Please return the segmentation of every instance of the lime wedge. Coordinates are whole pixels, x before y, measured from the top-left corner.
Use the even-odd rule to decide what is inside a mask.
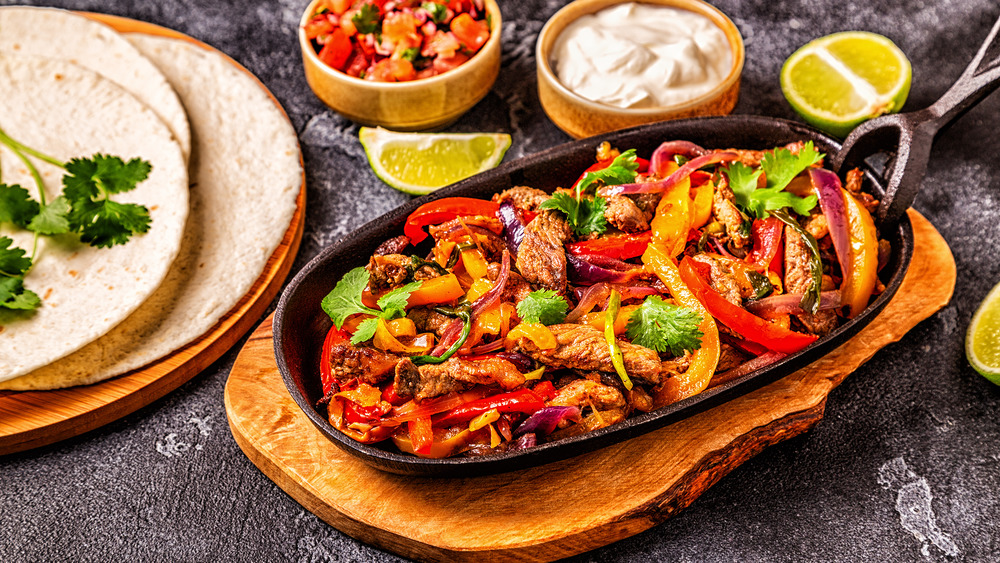
[[[1000,385],[1000,283],[990,291],[990,292],[981,304],[971,320],[966,336],[966,356],[974,369],[995,384]]]
[[[866,120],[884,114],[898,112],[905,102],[911,85],[911,65],[901,50],[889,39],[875,33],[851,31],[833,34],[811,41],[792,54],[783,65],[780,78],[781,88],[790,105],[811,125],[832,135],[843,138],[856,126]]]
[[[422,195],[481,172],[491,169],[499,164],[511,143],[511,137],[507,134],[477,133],[463,134],[439,133],[399,133],[380,128],[361,127],[359,136],[371,167],[378,177],[393,188],[409,194]]]

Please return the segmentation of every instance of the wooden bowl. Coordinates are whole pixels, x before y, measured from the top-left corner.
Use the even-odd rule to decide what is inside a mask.
[[[713,6],[699,0],[577,0],[564,7],[549,19],[539,34],[536,50],[538,93],[544,111],[557,126],[571,136],[578,139],[642,124],[680,118],[729,114],[738,100],[739,85],[745,58],[743,39],[735,24],[723,13]],[[650,108],[621,108],[590,100],[575,93],[560,82],[552,67],[552,52],[558,37],[569,24],[581,17],[626,1],[666,6],[690,11],[707,17],[724,32],[731,50],[733,62],[730,72],[721,83],[707,93],[680,104]]]
[[[485,0],[486,9],[491,19],[491,35],[485,45],[468,61],[454,69],[436,76],[406,82],[388,83],[363,80],[334,69],[322,62],[305,34],[304,27],[322,0],[313,0],[304,12],[298,32],[307,82],[317,97],[335,111],[362,125],[383,127],[399,131],[416,131],[440,128],[453,122],[470,109],[489,92],[499,73],[501,50],[501,12],[495,0]]]

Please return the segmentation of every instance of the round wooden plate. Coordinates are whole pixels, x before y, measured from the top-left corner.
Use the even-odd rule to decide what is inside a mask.
[[[949,302],[954,288],[957,268],[946,242],[927,220],[911,210],[915,239],[914,257],[899,291],[883,312],[859,334],[823,358],[785,378],[705,412],[628,441],[564,461],[504,474],[463,479],[417,478],[381,472],[340,449],[318,431],[289,396],[275,362],[270,318],[256,330],[238,357],[226,384],[225,403],[231,431],[244,453],[266,475],[302,505],[348,535],[405,556],[427,561],[549,561],[588,551],[646,530],[680,511],[730,471],[766,447],[811,429],[822,417],[827,396],[849,373]]]
[[[156,361],[123,376],[92,385],[59,390],[18,392],[0,391],[0,455],[22,451],[50,444],[92,430],[122,417],[158,399],[188,381],[224,354],[255,324],[278,293],[290,270],[301,241],[304,224],[306,197],[305,174],[303,169],[302,186],[296,200],[296,209],[281,242],[269,258],[262,273],[238,303],[204,334],[184,347]],[[86,16],[109,25],[120,32],[135,32],[186,40],[208,50],[213,48],[179,32],[148,23],[110,15],[85,13]],[[258,83],[284,114],[279,103],[258,79]],[[252,76],[245,68],[227,57],[234,66]]]

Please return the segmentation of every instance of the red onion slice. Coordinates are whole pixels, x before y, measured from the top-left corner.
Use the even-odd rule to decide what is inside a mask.
[[[505,249],[502,255],[501,270],[491,289],[480,297],[472,304],[471,313],[473,319],[496,302],[502,293],[510,272],[510,253]],[[445,329],[438,344],[433,350],[430,355],[439,357],[452,345],[462,330],[464,324],[461,319],[455,319]]]
[[[709,383],[708,388],[710,388],[730,382],[752,372],[777,362],[788,355],[780,352],[769,351],[740,365],[730,370],[720,373],[714,375]]]
[[[844,278],[849,277],[851,269],[849,223],[843,198],[844,196],[839,177],[834,173],[828,170],[820,168],[810,168],[809,174],[812,184],[816,190],[821,208],[827,220],[830,234]]]
[[[664,192],[686,179],[694,172],[705,166],[736,160],[740,157],[736,153],[723,151],[706,154],[690,160],[667,178],[663,180],[641,183],[626,184],[602,187],[598,191],[598,195],[605,197],[621,194],[630,194]]]
[[[690,159],[704,155],[707,151],[703,148],[691,142],[682,140],[663,142],[653,153],[650,159],[649,169],[656,175],[662,177],[667,164],[673,161],[676,155],[681,155]]]
[[[502,236],[512,257],[516,260],[517,252],[520,245],[524,237],[525,224],[520,214],[513,204],[509,201],[506,201],[500,205],[497,215],[504,228]]]
[[[757,315],[766,314],[803,314],[807,312],[800,305],[802,293],[793,293],[771,296],[745,304],[745,310]],[[839,290],[821,292],[820,297],[819,310],[838,308],[841,304],[841,294]]]
[[[513,432],[516,437],[527,433],[532,433],[536,435],[546,436],[555,430],[559,422],[566,419],[572,420],[578,422],[581,418],[581,412],[579,407],[573,406],[549,406],[535,412],[527,419]]]

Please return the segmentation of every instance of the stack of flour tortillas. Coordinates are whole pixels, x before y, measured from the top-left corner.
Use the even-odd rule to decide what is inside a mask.
[[[110,27],[77,14],[51,9],[0,6],[0,127],[16,140],[62,160],[101,153],[148,160],[153,165],[149,178],[115,200],[146,205],[153,220],[150,231],[112,249],[95,249],[69,237],[40,237],[33,266],[24,283],[42,298],[42,306],[30,316],[0,315],[0,390],[54,389],[97,382],[132,371],[167,355],[205,334],[248,292],[288,230],[303,180],[296,134],[284,114],[255,78],[219,53],[187,40],[137,34],[120,35]],[[0,183],[23,185],[37,197],[29,171],[12,152],[0,146]],[[62,169],[36,161],[50,199],[61,192]],[[14,239],[14,245],[31,252],[32,234],[3,224],[0,234]]]

